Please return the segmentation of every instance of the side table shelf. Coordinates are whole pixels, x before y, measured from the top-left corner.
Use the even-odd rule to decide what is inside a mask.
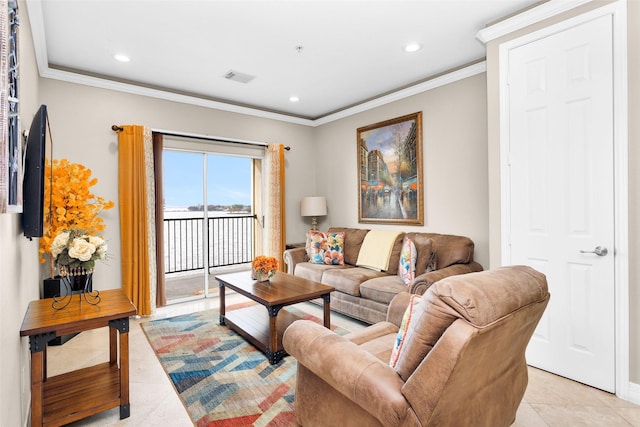
[[[43,388],[43,425],[51,425],[66,424],[70,421],[75,421],[120,405],[120,373],[117,365],[113,365],[107,362],[102,364],[64,374],[47,379]],[[120,419],[129,417],[129,403],[120,409]]]
[[[129,317],[136,314],[136,309],[121,289],[101,291],[102,300],[99,305],[82,304],[74,299],[64,310],[53,310],[50,298],[30,302],[19,335],[29,337],[31,356],[31,426],[58,426],[67,424],[114,407],[120,407],[120,420],[130,416],[129,389]],[[109,361],[93,366],[47,378],[46,367],[47,342],[64,334],[84,331],[109,326]]]

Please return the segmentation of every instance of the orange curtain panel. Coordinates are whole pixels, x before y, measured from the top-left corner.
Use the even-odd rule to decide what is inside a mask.
[[[163,224],[164,220],[163,205],[163,186],[162,167],[163,145],[163,135],[159,133],[152,133],[153,149],[154,182],[155,188],[155,245],[156,279],[156,307],[166,306],[165,280],[164,269],[164,229]]]
[[[280,270],[285,271],[284,267],[283,252],[286,246],[285,223],[285,211],[284,207],[285,195],[285,175],[284,146],[281,144],[269,144],[267,148],[265,157],[267,169],[266,180],[265,238],[264,245],[264,250],[266,255],[276,257],[279,261]]]
[[[118,133],[119,191],[121,255],[122,283],[123,289],[138,311],[138,315],[150,315],[155,312],[156,300],[155,227],[155,202],[152,134],[150,129],[136,125],[127,125]]]

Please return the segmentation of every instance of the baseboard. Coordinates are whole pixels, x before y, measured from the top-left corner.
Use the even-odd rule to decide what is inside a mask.
[[[640,404],[640,384],[638,384],[630,382],[628,386],[627,392],[627,396],[622,397],[623,399],[631,402],[636,404]]]

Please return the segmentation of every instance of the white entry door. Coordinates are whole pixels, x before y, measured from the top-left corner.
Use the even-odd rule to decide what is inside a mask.
[[[508,212],[510,249],[504,260],[511,264],[527,264],[546,274],[551,294],[550,303],[527,349],[527,361],[534,366],[611,392],[615,391],[614,210],[614,172],[612,22],[610,16],[604,16],[513,49],[509,51],[509,168]]]

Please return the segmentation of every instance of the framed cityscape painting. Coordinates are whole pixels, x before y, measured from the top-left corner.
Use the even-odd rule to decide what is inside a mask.
[[[422,113],[418,112],[356,129],[357,130],[359,199],[358,204],[358,222],[365,223],[424,225],[422,138]]]

